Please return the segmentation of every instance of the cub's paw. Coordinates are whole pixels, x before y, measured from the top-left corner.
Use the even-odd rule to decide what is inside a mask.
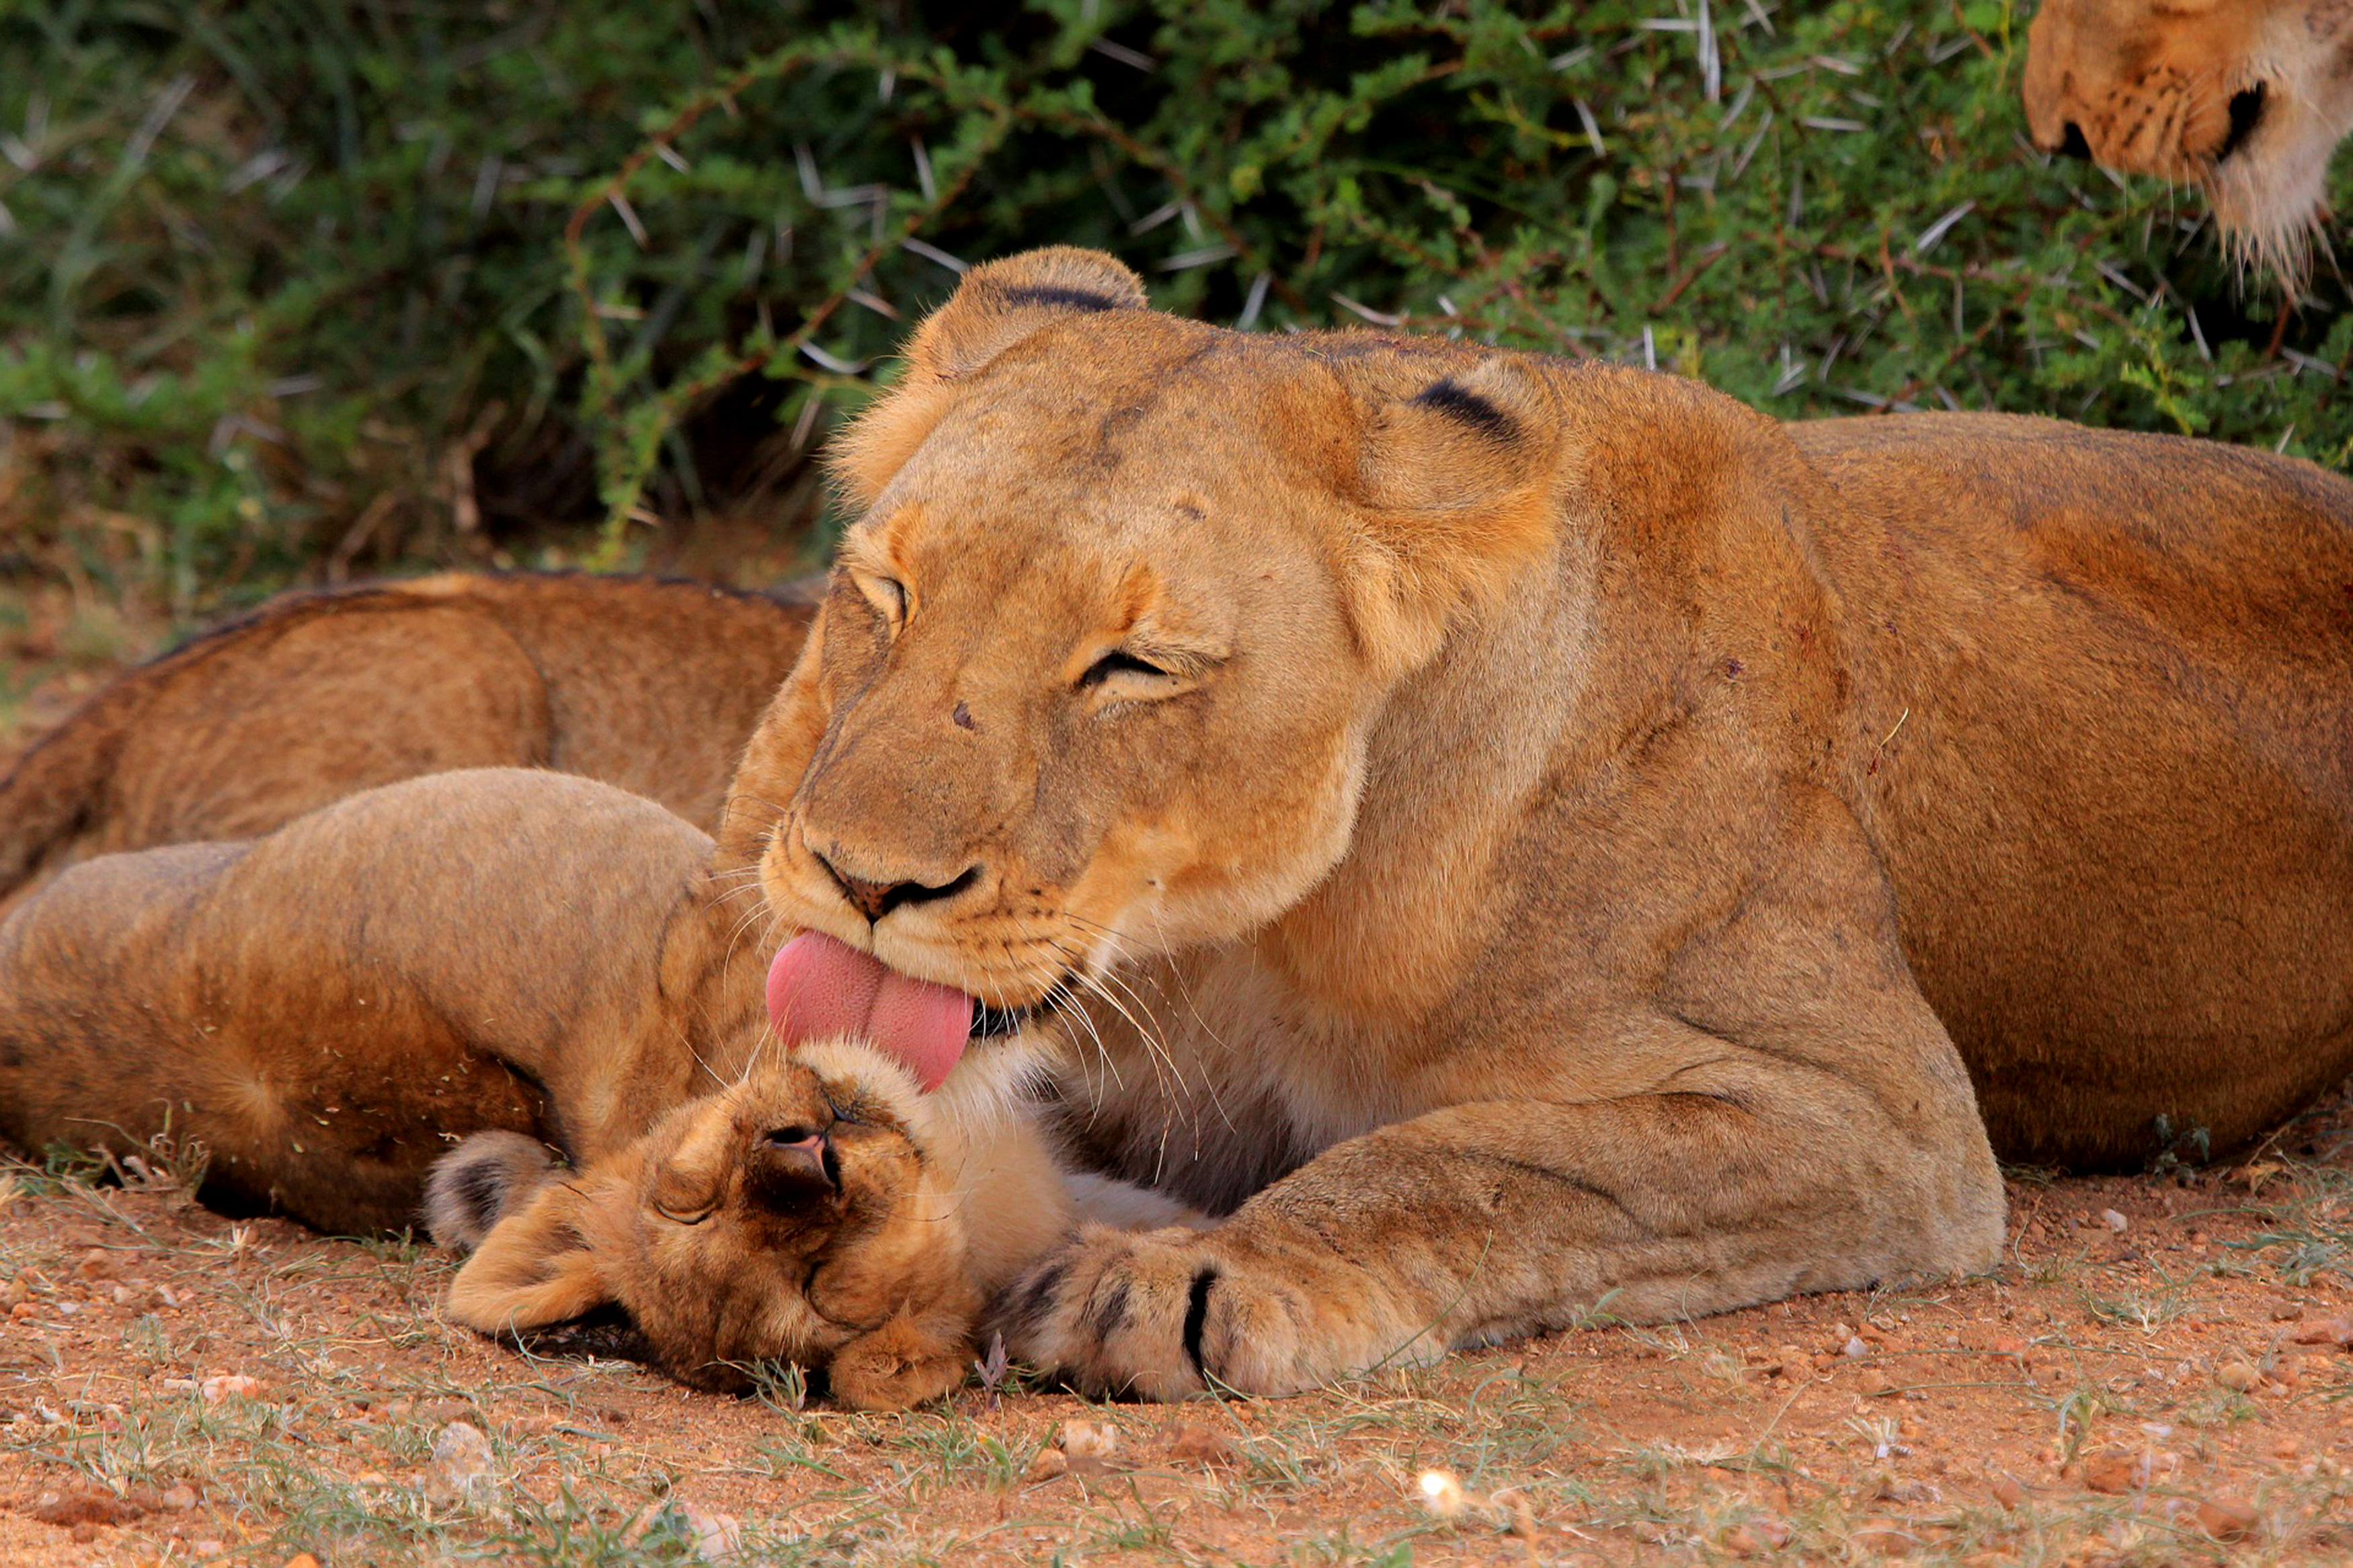
[[[1091,1395],[1173,1400],[1202,1394],[1213,1386],[1249,1394],[1284,1394],[1313,1387],[1380,1358],[1377,1351],[1358,1360],[1361,1312],[1338,1310],[1352,1289],[1361,1299],[1369,1283],[1353,1272],[1345,1279],[1221,1244],[1219,1233],[1174,1228],[1137,1235],[1089,1226],[1005,1293],[997,1312],[1009,1351],[1020,1361],[1060,1373]]]
[[[963,1338],[944,1338],[901,1316],[848,1343],[836,1352],[827,1368],[829,1387],[836,1400],[853,1409],[874,1411],[903,1410],[942,1396],[963,1384],[970,1359],[970,1344]]]

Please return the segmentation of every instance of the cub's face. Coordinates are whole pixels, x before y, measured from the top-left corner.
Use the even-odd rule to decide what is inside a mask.
[[[428,1205],[438,1237],[461,1243],[480,1229],[480,1247],[452,1283],[451,1317],[483,1331],[526,1330],[573,1321],[609,1303],[624,1310],[663,1369],[696,1386],[733,1391],[748,1385],[750,1363],[769,1359],[822,1367],[866,1341],[846,1382],[837,1368],[836,1389],[849,1404],[889,1407],[926,1398],[958,1381],[980,1298],[967,1278],[965,1238],[953,1173],[938,1170],[925,1153],[924,1107],[902,1069],[860,1047],[822,1045],[674,1110],[619,1155],[579,1173],[532,1171],[514,1134],[479,1134],[437,1166]]]
[[[910,375],[851,436],[837,465],[864,512],[847,534],[811,646],[746,755],[722,849],[756,860],[770,909],[784,927],[821,931],[898,970],[976,996],[982,1032],[1002,1027],[1115,962],[1245,933],[1291,908],[1346,850],[1382,695],[1437,647],[1449,614],[1496,564],[1525,554],[1542,389],[1472,350],[1391,340],[1274,341],[1152,314],[1132,276],[1101,255],[1050,250],[982,268],[914,339]]]

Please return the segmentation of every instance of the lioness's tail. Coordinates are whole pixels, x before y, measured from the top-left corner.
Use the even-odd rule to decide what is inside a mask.
[[[4,910],[22,887],[97,818],[125,735],[146,700],[145,683],[134,677],[111,682],[36,743],[0,780],[0,910]]]

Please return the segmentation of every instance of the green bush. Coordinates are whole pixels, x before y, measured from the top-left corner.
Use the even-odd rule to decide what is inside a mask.
[[[1556,6],[1230,0],[1039,0],[982,23],[959,5],[387,5],[366,0],[206,5],[88,0],[0,23],[0,410],[12,435],[0,506],[19,571],[79,573],[201,606],[305,575],[415,559],[635,558],[726,513],[788,538],[811,521],[806,458],[828,424],[866,395],[910,321],[949,291],[957,264],[1040,242],[1100,244],[1138,266],[1167,308],[1269,329],[1364,321],[1673,368],[1787,416],[1942,406],[2022,410],[2274,446],[2341,468],[2353,455],[2353,319],[2340,279],[2284,318],[2258,281],[2237,290],[2190,197],[2033,154],[2017,102],[2026,8],[1995,0],[1594,0]]]

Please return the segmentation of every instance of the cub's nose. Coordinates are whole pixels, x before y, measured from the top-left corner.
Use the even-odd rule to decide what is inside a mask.
[[[871,880],[849,874],[823,853],[815,856],[851,905],[871,922],[877,922],[899,908],[952,898],[972,885],[979,876],[979,866],[972,866],[944,883],[929,884],[917,880]]]
[[[839,1164],[826,1130],[797,1125],[768,1131],[755,1142],[749,1165],[754,1191],[772,1206],[789,1207],[805,1199],[830,1196],[839,1188]]]

